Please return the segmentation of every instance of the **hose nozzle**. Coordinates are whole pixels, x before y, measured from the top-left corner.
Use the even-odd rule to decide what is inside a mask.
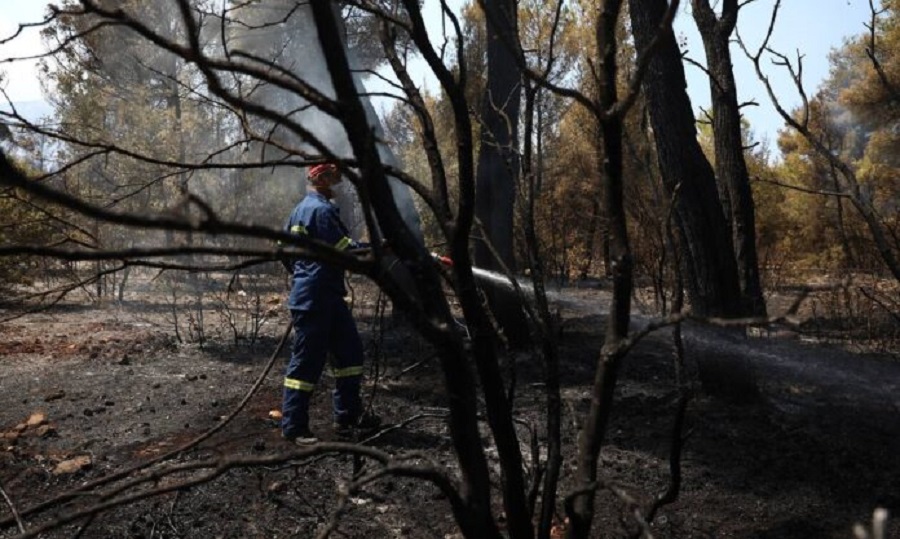
[[[454,264],[452,259],[446,256],[441,255],[435,252],[430,252],[431,255],[435,261],[449,267],[453,267]]]

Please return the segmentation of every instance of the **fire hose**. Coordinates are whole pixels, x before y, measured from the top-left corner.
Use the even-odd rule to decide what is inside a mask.
[[[441,254],[437,252],[431,251],[429,254],[434,261],[447,267],[451,268],[455,265],[453,261],[450,257]],[[368,246],[366,247],[362,247],[350,250],[351,253],[360,255],[364,255],[368,254],[372,252],[373,248]]]

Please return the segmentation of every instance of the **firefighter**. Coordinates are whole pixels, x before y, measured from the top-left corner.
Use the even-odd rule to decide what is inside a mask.
[[[300,444],[309,444],[318,441],[309,427],[309,404],[314,389],[319,380],[329,353],[335,382],[333,393],[333,423],[338,436],[349,436],[355,427],[373,428],[378,426],[379,420],[375,415],[362,415],[360,389],[363,372],[363,347],[354,319],[344,299],[346,293],[343,270],[321,262],[300,258],[285,263],[292,275],[292,285],[288,303],[294,331],[294,338],[291,356],[284,378],[282,434],[286,440]],[[343,180],[335,164],[326,163],[312,167],[308,172],[308,193],[295,208],[285,226],[287,232],[306,236],[333,246],[340,250],[364,247],[351,239],[345,226],[340,219],[339,210],[331,201],[334,187]]]

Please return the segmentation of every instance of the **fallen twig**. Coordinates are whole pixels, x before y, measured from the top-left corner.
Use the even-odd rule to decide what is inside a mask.
[[[15,505],[4,489],[1,482],[0,484],[0,493],[3,497],[6,503],[10,509],[15,520],[20,530],[23,534],[27,532],[23,522],[20,517],[18,513]]]

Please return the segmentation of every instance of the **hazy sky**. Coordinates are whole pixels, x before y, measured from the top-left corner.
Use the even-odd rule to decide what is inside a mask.
[[[5,73],[3,86],[12,101],[42,100],[40,85],[35,70],[35,62],[31,61],[8,62],[7,59],[27,56],[39,53],[43,50],[38,30],[34,29],[26,29],[9,43],[0,45],[0,69]],[[6,40],[15,33],[19,24],[42,20],[44,10],[47,2],[43,0],[0,0],[0,40]]]
[[[842,43],[846,37],[865,32],[864,24],[869,18],[868,0],[783,0],[779,20],[770,45],[794,58],[798,52],[804,56],[804,81],[808,94],[812,93],[828,72],[828,51]],[[10,62],[6,59],[38,54],[42,49],[37,30],[27,29],[12,42],[0,46],[0,69],[6,73],[5,90],[13,101],[42,100],[39,82],[32,61]],[[756,100],[760,106],[744,108],[744,112],[756,133],[773,141],[782,124],[750,65],[736,47],[733,52],[736,76],[741,100]],[[47,2],[43,0],[0,0],[0,40],[12,35],[19,23],[40,21]],[[767,26],[774,0],[756,0],[742,9],[739,22],[739,30],[749,45],[758,45]],[[688,56],[705,65],[703,50],[687,7],[689,0],[682,0],[683,7],[676,22],[676,32],[686,40]],[[700,70],[691,66],[687,68],[689,89],[695,109],[708,108],[708,82]],[[799,97],[783,71],[767,64],[767,71],[776,84],[776,89],[787,107],[799,104]],[[436,0],[426,0],[426,15],[431,14],[435,30],[441,28],[436,16]],[[451,4],[459,5],[463,0],[451,0]]]

